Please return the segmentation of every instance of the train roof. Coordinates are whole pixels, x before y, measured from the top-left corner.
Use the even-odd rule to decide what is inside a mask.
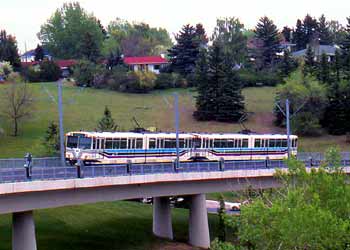
[[[67,133],[67,135],[76,134],[84,134],[88,136],[105,137],[143,137],[144,135],[148,136],[157,137],[168,137],[172,138],[177,136],[175,132],[98,132],[92,131],[94,132],[84,131],[74,131]],[[187,132],[179,132],[179,136],[184,138],[188,137],[199,136],[204,136],[210,138],[252,138],[250,137],[257,138],[287,138],[287,134],[257,134],[253,133],[249,134],[237,133],[209,133]],[[291,135],[292,138],[296,138],[296,135]]]

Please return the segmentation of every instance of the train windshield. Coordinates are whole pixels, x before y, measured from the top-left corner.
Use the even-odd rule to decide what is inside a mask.
[[[91,149],[91,147],[92,139],[90,138],[79,136],[68,136],[67,139],[67,147],[70,148],[90,149]]]

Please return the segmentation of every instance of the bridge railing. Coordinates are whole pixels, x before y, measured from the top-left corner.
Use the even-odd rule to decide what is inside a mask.
[[[40,158],[33,158],[32,163],[33,166],[40,167],[56,167],[61,165],[60,162],[60,158],[56,157],[44,157]],[[0,168],[19,168],[24,167],[25,161],[25,159],[23,158],[12,158],[8,159],[0,159]]]

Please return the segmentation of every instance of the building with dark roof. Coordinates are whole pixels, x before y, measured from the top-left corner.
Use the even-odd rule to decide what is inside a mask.
[[[339,49],[339,46],[335,45],[315,45],[311,47],[315,55],[315,60],[318,61],[319,61],[322,55],[322,54],[326,54],[328,57],[328,61],[333,61],[335,54],[336,50]],[[292,57],[297,58],[303,58],[307,55],[306,54],[307,49],[302,49],[304,50],[299,50],[292,53]]]

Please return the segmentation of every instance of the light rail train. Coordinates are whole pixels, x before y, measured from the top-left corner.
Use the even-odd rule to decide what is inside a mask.
[[[133,132],[89,132],[80,131],[66,133],[66,160],[73,164],[79,159],[83,160],[85,164],[124,164],[130,162],[134,164],[138,164],[168,162],[172,162],[177,159],[176,137],[176,133],[152,132],[135,133]],[[287,158],[288,154],[287,139],[287,135],[275,134],[250,134],[228,133],[182,133],[179,133],[179,158],[180,162],[196,161],[218,161],[222,159],[230,161],[235,160],[279,160]],[[297,135],[290,135],[290,153],[295,156],[297,153]]]

